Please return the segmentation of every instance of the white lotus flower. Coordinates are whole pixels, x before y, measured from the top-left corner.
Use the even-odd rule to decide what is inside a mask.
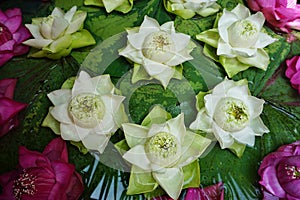
[[[29,56],[36,57],[46,57],[54,59],[58,59],[69,54],[73,48],[77,48],[95,44],[95,41],[91,35],[87,30],[83,29],[83,25],[85,18],[86,20],[87,13],[83,11],[77,11],[77,7],[73,6],[70,10],[66,12],[66,13],[59,8],[55,7],[51,14],[47,17],[33,18],[32,20],[32,24],[24,24],[30,31],[34,38],[22,43],[40,50],[38,51]]]
[[[50,113],[56,120],[60,122],[60,131],[61,137],[65,140],[69,140],[77,142],[81,141],[88,150],[97,150],[102,154],[112,134],[120,127],[122,123],[126,121],[122,116],[125,116],[124,109],[122,103],[125,97],[114,94],[115,87],[111,82],[109,75],[103,75],[90,78],[90,75],[83,71],[81,71],[78,77],[75,81],[74,85],[72,89],[62,89],[54,91],[48,94],[48,96],[54,106],[50,111]]]
[[[164,4],[166,9],[170,12],[180,16],[185,19],[187,19],[191,18],[195,15],[198,14],[201,16],[205,17],[214,14],[219,11],[220,7],[217,3],[217,0],[164,0]]]
[[[210,94],[205,95],[204,98],[205,107],[201,108],[199,111],[195,121],[191,123],[190,128],[194,130],[201,130],[209,133],[213,133],[216,139],[219,141],[221,148],[229,148],[235,142],[252,146],[255,144],[255,136],[261,136],[265,133],[269,132],[268,128],[264,124],[260,117],[259,117],[263,109],[264,100],[255,97],[250,95],[246,79],[236,82],[226,79],[215,87]]]
[[[141,65],[149,76],[156,79],[160,81],[165,88],[171,79],[174,75],[175,71],[175,66],[180,64],[188,60],[194,59],[188,54],[192,51],[193,47],[190,43],[190,36],[180,33],[175,33],[174,22],[167,22],[161,26],[158,23],[155,19],[145,16],[142,24],[138,29],[134,29],[128,30],[128,44],[119,54],[123,56],[128,58],[134,62]]]
[[[269,57],[263,48],[277,40],[267,34],[262,32],[262,28],[265,21],[264,15],[260,11],[253,15],[252,16],[248,8],[240,4],[238,4],[232,11],[228,11],[224,8],[223,14],[219,20],[218,25],[218,30],[220,37],[218,43],[217,51],[217,55],[220,55],[231,58],[235,57],[243,63],[248,64],[253,64],[253,60],[255,60],[257,64],[256,67],[260,68],[265,70],[268,65],[269,61]]]
[[[212,141],[192,132],[187,130],[184,124],[184,115],[180,113],[180,115],[161,124],[153,124],[149,127],[129,123],[125,123],[122,125],[127,143],[131,149],[124,154],[123,158],[132,164],[133,164],[131,173],[143,173],[151,173],[156,182],[165,190],[168,195],[174,199],[178,198],[184,183],[184,176],[182,168],[196,160],[205,150]],[[138,169],[138,171],[134,171],[134,169]]]

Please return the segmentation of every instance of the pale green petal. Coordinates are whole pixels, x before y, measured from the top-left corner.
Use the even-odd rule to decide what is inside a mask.
[[[194,17],[196,13],[193,11],[189,9],[184,9],[180,10],[174,10],[173,13],[183,18],[184,19],[189,19],[193,17],[193,15]]]
[[[91,82],[93,86],[92,86],[99,95],[112,94],[114,93],[114,86],[111,81],[110,76],[109,74],[104,74],[106,75],[96,76],[90,79]]]
[[[84,29],[81,30],[76,32],[71,35],[72,37],[72,41],[71,48],[74,49],[79,48],[96,44],[96,42],[94,38],[93,37],[90,32]]]
[[[201,41],[204,42],[209,45],[215,48],[219,47],[218,46],[218,42],[220,37],[219,34],[218,29],[214,28],[216,29],[210,29],[206,31],[201,32],[200,34],[196,35],[196,38]]]
[[[218,141],[222,149],[224,149],[230,147],[234,142],[234,140],[229,132],[227,132],[222,129],[215,123],[214,122],[212,128],[214,135]]]
[[[178,164],[181,167],[185,166],[191,163],[196,160],[204,153],[207,148],[211,143],[211,140],[194,133],[190,131],[187,131],[182,144],[181,143],[182,151],[181,156],[179,161]]]
[[[266,33],[262,33],[262,31],[259,35],[258,39],[255,45],[256,48],[263,48],[274,42],[278,40],[279,39],[273,38],[267,34]]]
[[[141,80],[150,80],[154,78],[150,76],[146,71],[144,67],[139,64],[135,63],[134,64],[133,72],[132,76],[131,81],[133,84]]]
[[[152,173],[154,178],[159,184],[166,192],[170,197],[174,199],[178,199],[182,189],[184,181],[184,177],[183,172],[181,168],[166,168],[161,171]]]
[[[53,91],[47,95],[50,100],[55,106],[58,105],[64,104],[68,102],[71,98],[71,90],[69,89],[61,89]]]
[[[65,123],[67,124],[72,123],[72,119],[71,119],[69,114],[68,107],[69,106],[67,102],[65,104],[57,105],[52,108],[50,112],[53,117],[58,121],[61,123]]]
[[[144,149],[144,146],[140,145],[138,145],[132,148],[123,155],[123,158],[127,161],[134,165],[138,166],[140,168],[149,172],[151,171],[151,163],[148,158]]]
[[[129,10],[130,12],[133,6],[133,0],[127,0],[125,1],[124,2],[124,3],[117,7],[116,10],[125,14],[129,12]]]
[[[102,1],[107,12],[109,13],[118,7],[125,2],[127,1],[125,0],[113,0],[115,1],[109,0],[102,0]]]
[[[130,177],[127,192],[126,194],[129,195],[133,195],[137,194],[148,193],[154,191],[158,186],[158,185],[153,177],[151,172],[148,172],[141,169],[134,165],[133,165],[131,169]]]
[[[64,49],[56,53],[51,53],[48,51],[44,51],[46,55],[45,56],[45,57],[56,60],[61,58],[64,57],[68,56],[70,53],[72,49],[70,48],[66,48],[68,49]]]
[[[64,31],[65,31],[69,24],[67,20],[63,18],[61,18],[55,17],[53,21],[52,27],[51,31],[52,39],[57,39],[59,36],[63,35]]]
[[[61,37],[58,39],[54,41],[48,46],[43,48],[44,51],[48,51],[50,53],[59,53],[64,50],[69,48],[72,43],[72,37],[69,35],[63,35],[65,36]]]
[[[249,146],[253,147],[255,143],[255,134],[253,130],[249,127],[247,127],[241,130],[242,131],[232,132],[231,134],[232,136],[237,142],[248,145]]]
[[[75,14],[66,31],[65,34],[70,34],[74,33],[82,28],[87,15],[87,12],[83,11],[77,11]]]
[[[208,92],[204,92],[200,91],[196,96],[196,107],[197,111],[200,111],[204,106],[205,108],[204,96],[210,93]]]
[[[85,132],[88,130],[84,129],[83,129],[79,127],[77,127],[73,124],[67,124],[61,123],[60,126],[61,136],[64,140],[68,140],[77,142],[81,141],[81,139],[79,135],[79,131],[81,130],[81,132],[85,131]]]
[[[195,120],[190,124],[189,128],[193,130],[201,130],[207,132],[212,132],[212,118],[207,115],[204,108],[199,111]]]
[[[184,114],[182,113],[177,116],[178,117],[173,118],[166,122],[167,125],[169,129],[170,133],[171,134],[175,136],[178,140],[180,144],[182,143],[186,135],[186,128],[184,122]]]
[[[222,56],[219,57],[220,61],[220,62],[223,66],[229,78],[231,78],[238,73],[247,69],[251,66],[248,62],[248,64],[243,62],[241,61],[244,60],[243,61],[247,58],[238,57],[239,58],[229,58]],[[240,59],[241,58],[243,59],[241,60]]]
[[[238,157],[241,158],[245,150],[246,146],[245,144],[242,144],[235,141],[230,147],[228,147],[230,150],[231,151]]]
[[[102,1],[103,0],[84,0],[84,5],[96,5],[94,6],[104,7],[104,5]]]
[[[257,49],[257,53],[256,56],[250,57],[249,58],[243,57],[237,57],[238,60],[246,65],[253,66],[259,68],[263,70],[266,70],[270,61],[268,53],[263,49]]]
[[[40,49],[48,45],[52,42],[54,41],[52,40],[45,39],[39,38],[41,39],[30,39],[23,42],[23,44]]]
[[[240,18],[238,19],[244,19],[248,18],[251,14],[249,9],[245,6],[241,4],[239,4],[232,10],[230,11],[235,14]]]
[[[166,111],[160,106],[156,105],[156,107],[155,105],[146,117],[145,117],[141,124],[142,126],[149,127],[154,124],[159,124],[164,123],[170,119],[172,118],[171,114]]]
[[[215,3],[214,4],[206,8],[203,8],[196,11],[198,14],[204,17],[206,17],[212,15],[216,13],[220,10],[221,6],[219,4]]]
[[[55,134],[60,135],[60,123],[50,114],[50,110],[54,107],[50,107],[47,115],[44,119],[41,126],[45,127],[49,127]]]
[[[122,126],[125,136],[127,142],[129,147],[131,147],[131,148],[139,144],[144,144],[148,137],[148,133],[149,129],[143,126],[138,125],[130,123],[123,123]]]
[[[258,117],[250,121],[250,126],[255,133],[256,136],[261,136],[265,133],[271,132],[269,130],[264,124],[260,117]]]

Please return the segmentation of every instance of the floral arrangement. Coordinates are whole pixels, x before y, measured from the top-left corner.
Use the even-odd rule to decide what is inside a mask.
[[[300,127],[300,25],[299,4],[293,0],[274,0],[270,1],[252,0],[150,0],[126,0],[116,1],[76,0],[71,3],[63,0],[20,2],[5,1],[0,6],[0,147],[3,152],[0,156],[0,199],[182,199],[186,200],[233,199],[300,199],[298,192],[300,175],[299,155]]]

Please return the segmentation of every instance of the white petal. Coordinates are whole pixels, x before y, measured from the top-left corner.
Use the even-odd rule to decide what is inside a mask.
[[[67,124],[61,123],[60,125],[61,137],[65,140],[73,141],[77,142],[82,140],[81,139],[79,136],[78,131],[78,127],[74,127],[76,126],[73,124]]]
[[[231,134],[234,139],[240,143],[245,144],[246,144],[252,147],[253,145],[254,147],[255,141],[255,134],[253,130],[249,127],[247,127],[241,130],[242,131],[232,132]]]
[[[253,130],[254,131],[256,136],[261,136],[265,133],[271,132],[269,130],[264,124],[260,117],[258,117],[250,121],[250,126]]]
[[[72,120],[69,115],[68,108],[68,103],[63,104],[57,105],[52,108],[50,112],[53,117],[58,121],[61,123],[67,123],[65,124],[73,123]]]
[[[238,56],[245,57],[250,57],[255,56],[255,55],[257,52],[257,48],[242,48],[234,47],[230,50],[232,50],[233,54]]]
[[[263,48],[276,41],[278,40],[276,38],[272,38],[272,37],[265,33],[260,33],[256,44],[255,45],[256,48]]]
[[[205,111],[205,108],[202,108],[198,113],[196,119],[190,124],[189,128],[193,130],[201,130],[207,132],[212,132],[212,118],[207,115]]]
[[[239,20],[239,18],[233,13],[225,9],[224,8],[223,13],[219,20],[218,25],[218,29],[220,37],[226,42],[224,43],[228,43],[228,30],[227,30],[229,26],[233,24],[235,22]]]
[[[63,10],[57,7],[55,7],[52,12],[51,15],[55,17],[62,18],[64,18],[64,14],[65,14]]]
[[[129,147],[133,148],[135,146],[139,144],[144,144],[148,137],[148,130],[150,130],[146,127],[134,124],[128,123],[123,123],[122,126],[125,135],[126,141]]]
[[[68,26],[69,25],[68,21],[63,18],[61,18],[55,17],[53,21],[52,28],[52,33],[51,31],[52,39],[56,39],[60,36],[61,36]]]
[[[77,96],[78,94],[87,93],[95,93],[96,89],[94,85],[92,84],[90,75],[86,72],[85,71],[81,71],[79,75],[76,80],[75,79],[74,85],[72,89],[72,94],[73,96]]]
[[[57,105],[64,104],[69,102],[71,98],[71,90],[69,89],[58,89],[60,90],[56,90],[52,92],[47,95],[50,100],[55,106]]]
[[[216,107],[222,97],[223,99],[225,96],[221,95],[223,96],[219,95],[209,94],[204,97],[205,105],[206,112],[208,116],[213,117],[214,113],[215,113]]]
[[[230,147],[234,142],[234,140],[230,133],[227,132],[222,129],[215,123],[214,122],[212,127],[214,135],[218,141],[222,149]]]
[[[141,51],[143,47],[144,42],[146,38],[150,33],[151,35],[151,32],[146,32],[148,33],[138,33],[130,34],[127,36],[128,40],[128,41],[132,46],[134,48]],[[152,32],[156,32],[158,31],[154,31]]]
[[[120,106],[120,105],[125,98],[126,97],[122,96],[111,94],[101,95],[101,100],[102,100],[105,106],[105,111],[106,111],[112,114],[113,115],[117,112]]]
[[[145,15],[144,20],[141,25],[139,31],[139,33],[148,34],[154,32],[156,32],[160,31],[160,26],[158,22],[154,19],[150,17],[146,16]]]
[[[251,120],[252,119],[256,118],[262,113],[263,109],[263,105],[265,101],[263,99],[259,99],[253,96],[248,96],[246,101],[245,102],[249,108]]]
[[[43,38],[43,37],[40,32],[39,26],[38,25],[30,24],[25,24],[26,28],[27,27],[34,38],[39,39]]]
[[[40,25],[40,29],[42,36],[46,39],[50,39],[50,40],[52,39],[51,32],[52,24],[45,22],[42,21]]]
[[[225,79],[214,87],[212,93],[212,94],[217,95],[219,95],[225,97],[227,91],[232,87],[236,86],[235,82],[233,80],[229,80],[226,76]]]
[[[236,14],[236,17],[237,15],[239,19],[245,19],[251,15],[250,10],[245,6],[241,4],[239,4],[232,10],[231,11],[231,12]]]
[[[159,184],[166,192],[170,197],[177,200],[181,192],[184,182],[184,176],[183,172],[181,168],[166,168],[161,171],[163,172],[154,172],[152,173],[154,178]]]
[[[228,97],[232,97],[240,100],[246,104],[248,103],[246,103],[248,100],[248,86],[246,85],[241,85],[239,86],[235,86],[229,89],[228,88],[227,95]]]
[[[144,149],[144,146],[140,145],[138,145],[132,148],[123,155],[123,158],[132,164],[137,166],[142,169],[150,172],[151,170],[151,164],[148,158],[147,157],[146,153]]]
[[[250,16],[245,20],[247,20],[251,21],[254,25],[255,24],[258,29],[259,32],[262,28],[264,24],[265,20],[265,18],[262,12],[258,12]]]
[[[170,22],[167,22],[162,25],[161,25],[160,29],[170,34],[176,33],[175,32],[174,22],[172,21],[168,21]],[[175,40],[175,42],[179,42],[177,41]]]
[[[39,49],[43,49],[41,48],[48,46],[51,42],[52,44],[53,40],[44,39],[40,38],[41,39],[30,39],[26,41],[23,42],[23,44]]]
[[[110,137],[110,136],[105,135],[101,135],[91,132],[86,136],[87,137],[82,138],[82,142],[87,149],[92,150],[97,150],[101,153],[103,153],[109,141]]]
[[[64,14],[64,18],[70,23],[71,23],[71,21],[77,9],[77,6],[74,6]]]
[[[184,138],[186,134],[186,128],[184,122],[184,115],[182,112],[181,114],[174,118],[173,118],[166,122],[167,126],[168,125],[170,133],[175,136],[178,140],[180,144],[182,143]]]
[[[220,55],[218,56],[222,55],[227,57],[230,58],[236,57],[236,56],[232,50],[232,49],[231,45],[220,38],[218,42],[217,51],[217,55]]]
[[[126,47],[119,52],[119,55],[123,56],[128,58],[134,62],[140,64],[142,64],[144,57],[141,51],[136,49],[132,45],[128,44]]]
[[[164,124],[152,124],[150,128],[149,129],[148,133],[148,137],[151,137],[157,134],[157,133],[164,132],[170,133],[170,130],[166,123],[162,123]]]

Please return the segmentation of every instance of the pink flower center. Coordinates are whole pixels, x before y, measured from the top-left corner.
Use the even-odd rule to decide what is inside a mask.
[[[288,175],[290,179],[295,180],[293,179],[298,179],[296,180],[300,179],[300,167],[295,166],[285,165],[286,174]]]
[[[13,37],[11,33],[7,27],[1,23],[0,24],[0,45],[1,45],[12,39],[13,39]]]
[[[35,182],[37,178],[37,177],[31,174],[27,173],[26,168],[25,170],[24,168],[23,173],[19,174],[18,178],[14,181],[13,187],[13,191],[14,195],[17,200],[21,199],[22,195],[29,195],[33,196],[36,192],[36,187]]]

